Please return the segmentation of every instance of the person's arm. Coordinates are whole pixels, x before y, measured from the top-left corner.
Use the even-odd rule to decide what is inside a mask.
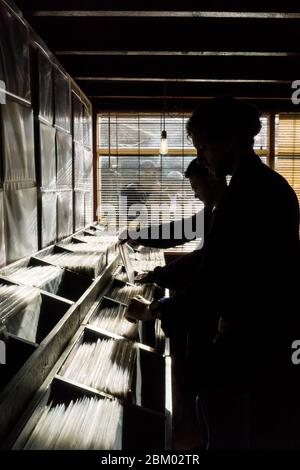
[[[204,208],[202,211],[189,217],[163,224],[150,226],[140,229],[138,236],[134,237],[134,241],[144,246],[149,247],[165,249],[174,247],[185,243],[200,237],[203,238],[203,236],[205,225],[209,223],[208,220],[211,212],[211,208]]]
[[[183,330],[188,331],[204,328],[207,322],[211,321],[214,311],[212,304],[211,298],[207,298],[206,292],[199,287],[199,288],[189,292],[189,293],[180,294],[167,298],[160,299],[159,310],[159,316],[161,320],[161,325],[166,336],[171,336],[174,332]]]
[[[185,255],[174,261],[162,267],[158,265],[154,270],[149,272],[143,276],[142,281],[144,283],[155,283],[161,287],[172,289],[180,289],[188,286],[193,280],[194,270],[198,267],[201,262],[202,250],[196,250],[191,253]]]
[[[211,300],[199,289],[187,294],[181,294],[168,298],[164,297],[158,300],[151,302],[138,296],[132,299],[127,309],[126,318],[130,321],[147,321],[160,318],[163,331],[168,337],[179,331],[193,331],[201,329],[206,329],[207,325],[211,325],[214,320],[216,324],[218,317],[212,307]]]

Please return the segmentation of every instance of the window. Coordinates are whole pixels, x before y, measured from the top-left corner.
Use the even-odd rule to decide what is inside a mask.
[[[279,117],[276,154],[275,165],[275,169],[286,179],[296,192],[299,201],[300,203],[300,114],[281,113]]]
[[[98,218],[104,221],[124,225],[131,219],[135,217],[136,212],[124,211],[120,205],[120,197],[127,198],[128,207],[132,204],[141,204],[146,206],[148,218],[147,222],[151,224],[163,221],[178,219],[199,211],[203,206],[201,202],[195,199],[188,180],[184,176],[185,170],[192,159],[197,155],[192,143],[187,139],[185,127],[189,115],[166,116],[165,125],[168,136],[168,155],[160,155],[159,150],[163,119],[162,115],[144,114],[119,114],[105,113],[98,116],[97,124],[98,144],[98,208]],[[268,153],[267,145],[268,135],[267,117],[262,117],[262,130],[255,140],[255,149],[265,163]],[[168,206],[169,212],[157,213],[150,209],[159,205]],[[113,206],[116,218],[110,216],[106,209]]]
[[[98,147],[99,161],[98,165],[99,177],[99,198],[102,208],[109,204],[114,206],[117,216],[117,223],[122,224],[135,217],[136,212],[129,209],[132,204],[145,205],[147,212],[147,223],[157,223],[163,221],[180,219],[198,211],[202,208],[203,204],[195,199],[188,180],[184,176],[184,172],[189,163],[195,156],[195,150],[186,137],[185,127],[188,116],[166,117],[165,124],[168,135],[168,141],[169,151],[168,155],[160,155],[159,151],[162,126],[162,119],[160,115],[141,115],[135,114],[127,115],[102,115],[98,117]],[[120,207],[120,197],[127,198],[128,211],[124,212]],[[163,211],[159,210],[157,206],[164,207]],[[102,210],[101,216],[105,216]]]
[[[262,116],[260,120],[261,120],[261,129],[260,133],[256,136],[255,135],[254,148],[255,152],[259,155],[263,163],[267,164],[268,154],[269,154],[268,145],[268,134],[269,130],[268,125],[268,117],[266,116]]]

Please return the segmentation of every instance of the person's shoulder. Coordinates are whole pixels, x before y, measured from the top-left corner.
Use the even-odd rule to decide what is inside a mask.
[[[264,178],[262,180],[262,184],[264,184],[265,190],[275,194],[277,196],[281,195],[285,195],[293,200],[297,201],[297,197],[294,190],[287,180],[280,173],[264,164],[262,164],[262,169]]]
[[[245,178],[253,189],[253,193],[259,194],[260,192],[264,194],[265,197],[271,196],[276,197],[282,197],[283,195],[292,199],[297,200],[297,196],[287,180],[279,173],[261,161],[259,157],[255,155],[252,160],[250,160],[244,173]]]

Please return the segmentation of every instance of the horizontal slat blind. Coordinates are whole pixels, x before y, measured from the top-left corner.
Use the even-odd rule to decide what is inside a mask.
[[[126,197],[128,206],[132,204],[144,204],[147,209],[149,217],[151,212],[153,220],[149,223],[158,222],[162,219],[162,215],[155,215],[153,207],[163,204],[170,208],[170,214],[169,219],[178,219],[185,215],[187,216],[201,209],[202,204],[194,198],[188,181],[183,175],[185,169],[194,156],[184,155],[183,159],[181,155],[164,156],[148,155],[118,156],[104,156],[100,157],[101,204],[113,204],[116,209],[116,213],[120,216],[119,200],[119,196]],[[184,206],[184,204],[190,202],[192,206]],[[168,216],[166,213],[163,220],[168,220]],[[185,208],[186,214],[182,213]],[[134,218],[129,216],[129,219]]]
[[[281,113],[283,114],[279,114],[279,120],[277,142],[275,167],[278,172],[284,176],[296,192],[300,204],[300,114]]]
[[[128,205],[141,203],[146,206],[149,224],[169,220],[174,220],[195,213],[203,207],[202,203],[195,199],[188,180],[184,177],[184,173],[190,161],[194,158],[196,153],[191,141],[187,137],[185,128],[189,115],[165,116],[165,126],[168,136],[169,155],[159,155],[160,138],[164,116],[145,114],[100,114],[98,118],[98,174],[100,207],[110,204],[114,205],[117,216],[116,223],[125,223],[127,216],[129,220],[134,218],[134,214],[122,213],[119,203],[120,196],[127,196]],[[255,140],[255,149],[260,151],[261,158],[265,159],[267,154],[267,117],[262,117],[262,130]],[[169,208],[169,213],[163,212],[158,215],[153,212],[153,206],[162,205]]]
[[[260,118],[261,124],[261,129],[260,133],[256,136],[255,135],[254,145],[254,149],[257,150],[261,150],[263,154],[267,155],[268,137],[268,119],[265,115]]]
[[[142,149],[144,153],[148,154],[152,152],[158,154],[160,145],[160,136],[162,129],[162,125],[163,117],[159,115],[143,115],[131,114],[127,115],[109,114],[101,114],[98,118],[98,150],[99,154],[112,154],[118,152],[118,154],[126,154],[131,151]],[[165,117],[165,125],[168,135],[168,144],[170,153],[183,151],[192,155],[197,155],[191,141],[186,135],[185,128],[189,115],[184,115],[180,117]],[[268,120],[264,115],[261,119],[262,127],[261,131],[255,138],[254,149],[265,155],[267,154],[268,126]]]
[[[128,208],[133,204],[142,204],[144,208],[142,224],[146,225],[166,221],[180,219],[184,216],[188,216],[201,209],[202,204],[195,199],[188,181],[184,176],[184,172],[189,163],[195,157],[192,153],[193,146],[186,136],[185,127],[188,116],[166,117],[165,124],[168,135],[169,150],[172,150],[172,155],[159,155],[160,138],[162,127],[162,115],[116,115],[99,115],[98,123],[99,151],[101,155],[99,159],[100,200],[102,209],[106,204],[113,204],[117,215],[117,223],[125,224],[140,214],[133,211],[122,212],[119,202],[121,197],[127,197]]]
[[[107,115],[103,114],[99,118],[98,122],[99,126],[99,146],[100,152],[109,148],[114,149],[118,148],[120,154],[126,149],[154,149],[156,154],[159,151],[163,117],[160,115],[142,115],[137,114],[121,115],[115,114]],[[169,149],[195,149],[183,130],[189,116],[183,116],[177,117],[165,117],[165,125],[168,135],[168,139]]]
[[[255,135],[254,146],[254,150],[259,154],[261,159],[263,163],[267,164],[268,148],[268,118],[264,116],[262,116],[260,120],[261,120],[261,129],[260,133],[256,136]]]

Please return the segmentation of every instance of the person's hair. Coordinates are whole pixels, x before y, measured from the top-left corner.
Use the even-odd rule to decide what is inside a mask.
[[[202,135],[210,141],[215,142],[229,137],[234,137],[238,139],[244,144],[249,145],[253,145],[254,141],[254,137],[258,134],[261,128],[260,116],[259,112],[253,105],[230,96],[223,96],[205,100],[193,113],[189,119],[186,126],[188,136]]]
[[[191,176],[195,176],[201,178],[211,178],[212,176],[207,169],[203,164],[198,162],[197,158],[194,158],[189,164],[185,172],[185,176],[186,178],[190,178]]]
[[[183,180],[183,176],[181,172],[177,171],[170,171],[166,176],[166,181],[175,181],[179,182]]]
[[[140,164],[140,169],[143,170],[148,170],[157,171],[157,168],[154,162],[150,160],[142,160]]]

